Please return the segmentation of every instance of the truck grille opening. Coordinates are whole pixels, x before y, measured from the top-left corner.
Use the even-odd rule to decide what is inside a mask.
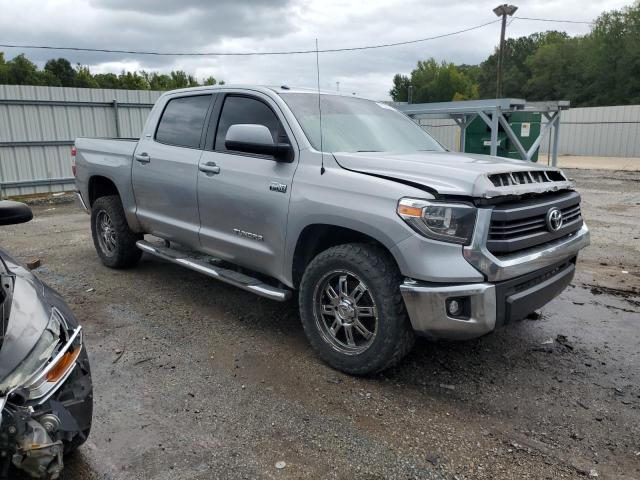
[[[487,244],[488,250],[495,254],[508,254],[544,244],[573,234],[581,228],[583,223],[580,205],[580,195],[575,192],[567,192],[551,196],[501,205],[493,209]],[[554,206],[562,212],[562,226],[556,231],[551,231],[547,225],[547,214]]]
[[[493,174],[488,176],[489,180],[497,187],[510,186],[535,183],[543,183],[561,181],[566,181],[566,179],[561,172],[553,170],[534,170],[530,171],[519,171]]]

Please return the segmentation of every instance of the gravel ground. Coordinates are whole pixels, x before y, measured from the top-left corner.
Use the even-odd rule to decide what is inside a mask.
[[[403,364],[379,376],[353,379],[323,365],[306,344],[294,302],[282,304],[265,300],[146,255],[136,270],[113,271],[100,265],[91,243],[88,216],[68,204],[34,206],[35,219],[30,223],[1,229],[0,245],[21,259],[41,258],[42,264],[36,274],[62,293],[83,323],[94,374],[95,396],[94,427],[89,442],[67,461],[64,479],[342,478],[347,479],[423,478],[427,479],[598,478],[640,479],[640,172],[569,170],[583,196],[585,217],[592,230],[592,244],[579,259],[579,271],[571,287],[539,312],[538,318],[526,320],[480,339],[461,343],[420,341]]]

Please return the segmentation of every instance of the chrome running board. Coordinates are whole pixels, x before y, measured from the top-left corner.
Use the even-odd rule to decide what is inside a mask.
[[[168,261],[182,266],[198,272],[266,298],[279,301],[285,301],[291,298],[291,291],[285,288],[280,288],[269,285],[258,279],[242,273],[218,266],[213,265],[207,261],[202,255],[195,252],[192,256],[187,252],[153,244],[144,240],[140,240],[136,242],[137,247],[146,252]]]

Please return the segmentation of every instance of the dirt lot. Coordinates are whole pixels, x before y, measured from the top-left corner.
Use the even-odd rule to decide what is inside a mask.
[[[64,295],[84,325],[94,373],[96,411],[91,439],[67,462],[66,479],[342,478],[346,479],[421,478],[598,478],[640,479],[640,172],[569,170],[583,195],[585,217],[592,230],[592,246],[582,255],[574,285],[540,311],[540,315],[478,340],[461,343],[419,341],[413,353],[398,367],[373,378],[354,378],[333,371],[318,360],[304,338],[294,302],[279,305],[147,256],[134,271],[112,271],[100,265],[91,243],[88,216],[69,205],[37,206],[33,223],[2,229],[0,244],[21,259],[40,257],[43,263],[36,273]]]

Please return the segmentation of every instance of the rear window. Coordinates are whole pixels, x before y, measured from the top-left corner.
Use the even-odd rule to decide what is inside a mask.
[[[158,142],[173,145],[194,148],[198,149],[206,115],[211,99],[211,95],[200,95],[172,99],[166,105],[158,126],[155,137]]]

